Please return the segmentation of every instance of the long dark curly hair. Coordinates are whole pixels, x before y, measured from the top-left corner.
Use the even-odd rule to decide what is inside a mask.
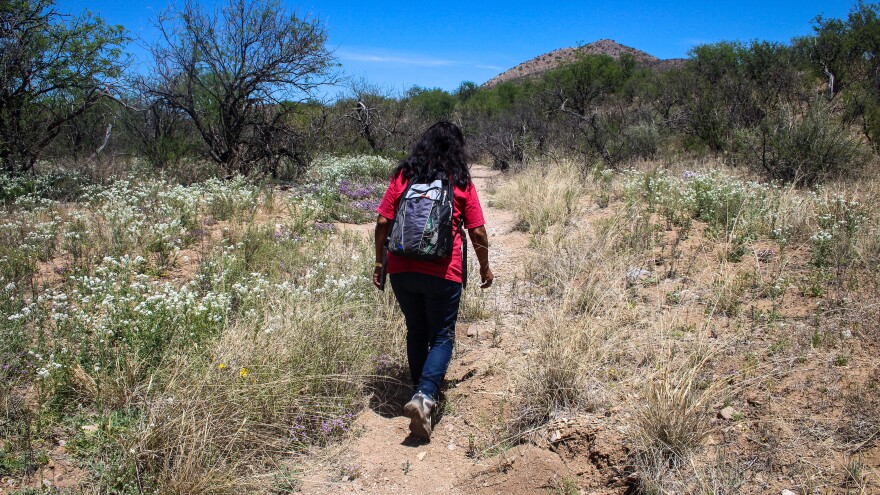
[[[413,147],[409,155],[400,162],[393,171],[392,176],[402,173],[407,180],[414,178],[429,180],[435,177],[436,172],[443,171],[459,188],[464,189],[471,183],[471,177],[467,164],[468,154],[462,132],[459,127],[449,121],[442,121],[433,125],[425,131]]]

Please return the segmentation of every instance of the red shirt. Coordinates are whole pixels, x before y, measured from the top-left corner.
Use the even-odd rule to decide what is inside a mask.
[[[415,260],[398,256],[388,253],[386,271],[390,274],[406,272],[418,272],[461,283],[462,279],[462,254],[461,250],[462,242],[460,229],[454,228],[454,234],[452,255],[447,258],[433,261]],[[482,210],[475,186],[471,183],[464,189],[454,186],[453,219],[453,226],[458,226],[463,216],[465,230],[479,227],[485,224]],[[399,206],[400,200],[406,188],[408,181],[401,173],[392,178],[380,204],[377,209],[377,213],[389,220],[393,220]]]

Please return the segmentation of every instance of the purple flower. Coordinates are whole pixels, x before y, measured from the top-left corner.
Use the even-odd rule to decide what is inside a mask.
[[[338,185],[338,192],[343,195],[347,195],[351,190],[351,185],[350,181],[346,180],[342,180]]]
[[[353,199],[363,199],[372,196],[373,192],[370,188],[365,187],[361,187],[349,193],[348,196]]]
[[[376,368],[377,372],[382,372],[392,368],[394,364],[393,360],[391,356],[387,354],[383,354],[374,358],[376,363]]]
[[[374,212],[378,207],[381,201],[377,199],[372,199],[368,200],[355,201],[350,204],[353,208],[367,212]]]
[[[334,232],[336,231],[336,227],[331,223],[326,223],[318,222],[320,223],[315,223],[314,228],[319,231],[322,232]]]
[[[686,180],[690,180],[698,175],[695,171],[686,170],[683,174],[683,178]]]
[[[347,180],[342,180],[338,186],[338,193],[351,199],[364,199],[373,196],[375,193],[375,188],[367,185],[359,184],[353,184]]]

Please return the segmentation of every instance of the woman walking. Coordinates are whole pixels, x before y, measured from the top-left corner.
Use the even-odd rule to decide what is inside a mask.
[[[383,260],[396,298],[404,315],[407,331],[407,354],[414,391],[412,398],[404,407],[404,412],[410,419],[410,431],[418,437],[428,440],[432,431],[431,414],[452,354],[463,279],[462,232],[467,229],[480,265],[481,289],[491,287],[494,278],[488,263],[488,240],[481,206],[467,166],[465,144],[462,132],[455,124],[440,121],[428,129],[413,147],[409,155],[399,163],[393,172],[390,183],[379,206],[375,235],[376,264],[373,279],[377,288],[384,288]],[[393,223],[402,221],[398,214],[405,200],[429,197],[432,189],[428,187],[417,195],[412,194],[416,183],[432,185],[447,184],[452,191],[451,253],[443,257],[428,259],[386,252],[387,241]],[[394,230],[395,242],[399,244],[404,227],[397,225]],[[445,198],[443,187],[433,187],[439,198]],[[427,219],[428,226],[445,225],[442,221]],[[441,231],[439,245],[444,244]]]

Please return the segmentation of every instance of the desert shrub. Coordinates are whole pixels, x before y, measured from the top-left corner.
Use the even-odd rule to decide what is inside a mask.
[[[789,224],[792,214],[790,208],[798,206],[782,199],[784,195],[779,187],[734,178],[717,171],[705,173],[687,171],[682,178],[674,177],[664,170],[632,173],[625,183],[625,196],[630,206],[651,213],[660,213],[674,225],[689,227],[691,220],[698,220],[706,223],[712,232],[727,240],[746,241],[793,228]]]
[[[316,160],[310,172],[312,180],[319,184],[336,188],[343,180],[354,181],[379,181],[386,182],[390,177],[390,173],[394,163],[386,158],[368,155],[340,156],[326,155]]]
[[[852,175],[858,173],[861,161],[867,157],[864,147],[853,135],[848,126],[840,122],[826,105],[816,104],[806,115],[799,116],[787,109],[769,117],[760,126],[739,132],[739,155],[749,164],[773,179],[800,184],[812,184],[822,180],[847,174]]]
[[[635,158],[640,158],[649,159],[654,158],[660,148],[661,142],[661,138],[658,127],[652,123],[645,122],[632,125],[625,128],[623,132],[623,140],[629,148],[626,154],[628,159]]]

